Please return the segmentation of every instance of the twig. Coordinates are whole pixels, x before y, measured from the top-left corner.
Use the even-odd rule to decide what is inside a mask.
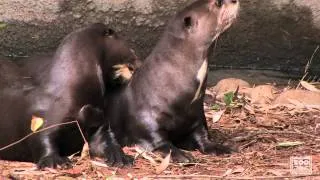
[[[301,83],[301,81],[303,81],[308,74],[308,71],[315,56],[320,47],[319,44],[314,51],[312,55],[305,68],[304,74],[305,73],[301,80],[300,80],[296,88],[297,89],[300,87]]]
[[[306,72],[299,82],[296,88],[297,90],[300,86],[302,81],[304,81],[304,80],[308,74],[308,72]]]
[[[78,128],[85,143],[87,143],[87,142],[86,138],[85,138],[83,133],[78,122],[79,121],[72,121],[64,123],[63,123],[52,125],[35,132],[33,132],[27,135],[21,139],[4,147],[0,148],[0,151],[2,151],[11,147],[15,145],[20,143],[25,140],[31,136],[47,130],[53,128],[61,126],[68,125],[76,123]]]
[[[287,176],[255,176],[251,177],[247,176],[239,177],[230,177],[220,176],[202,175],[173,175],[155,176],[148,176],[144,179],[222,179],[241,180],[248,180],[255,179],[253,180],[260,179],[279,179],[290,178],[290,179],[310,177],[320,177],[320,173],[317,174],[307,175]]]
[[[316,54],[320,47],[319,44],[314,51],[309,61],[310,62],[307,66],[305,70],[305,72],[308,70]]]
[[[241,146],[240,148],[239,146],[239,150],[242,150],[250,146],[255,143],[257,143],[257,139],[253,140],[246,144]]]

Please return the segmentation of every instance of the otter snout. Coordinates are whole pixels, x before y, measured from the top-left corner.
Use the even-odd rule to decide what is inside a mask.
[[[215,0],[215,7],[219,9],[218,22],[219,28],[221,32],[222,32],[229,28],[230,26],[235,20],[238,15],[239,10],[240,6],[239,0]]]

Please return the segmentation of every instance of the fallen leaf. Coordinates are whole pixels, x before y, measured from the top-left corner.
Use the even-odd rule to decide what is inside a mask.
[[[91,160],[90,162],[92,163],[90,164],[100,167],[108,168],[109,166],[103,163],[97,161]]]
[[[160,165],[156,167],[156,174],[160,174],[161,173],[165,170],[166,170],[170,163],[171,157],[171,149],[169,153],[164,159],[163,159]]]
[[[305,81],[302,81],[300,82],[302,86],[306,89],[310,91],[316,92],[320,92],[320,89],[317,88],[313,85]]]
[[[81,152],[81,156],[80,159],[84,159],[88,157],[89,157],[89,146],[87,142],[86,142],[83,147]]]
[[[72,159],[73,159],[75,155],[77,155],[80,151],[77,152],[67,157],[71,160]]]
[[[223,175],[223,177],[224,177],[228,176],[232,174],[232,169],[228,169]]]
[[[244,168],[239,166],[239,167],[234,168],[236,169],[228,169],[223,175],[223,177],[225,177],[235,174],[240,174],[244,172],[246,170]]]
[[[291,142],[287,141],[289,142],[282,142],[277,144],[277,147],[290,147],[302,145],[305,143],[299,141]]]
[[[31,130],[32,132],[36,132],[37,130],[41,128],[44,122],[43,118],[38,117],[34,116],[32,116],[31,125]]]
[[[245,170],[246,169],[240,166],[237,166],[239,167],[235,167],[237,168],[233,170],[232,173],[233,174],[239,174],[244,172]]]
[[[213,114],[213,118],[212,116],[213,123],[217,123],[219,120],[220,122],[220,120],[225,112],[225,110],[220,110],[222,111],[214,112]]]
[[[137,155],[135,157],[136,160],[140,155],[144,158],[148,160],[149,160],[152,165],[157,165],[157,163],[155,159],[147,154],[147,151],[141,148],[137,147],[135,147],[135,149],[137,153]]]

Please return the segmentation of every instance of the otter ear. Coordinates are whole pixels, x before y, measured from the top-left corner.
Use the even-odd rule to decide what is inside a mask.
[[[215,0],[215,4],[217,7],[221,7],[223,2],[223,0]]]
[[[184,18],[184,22],[182,23],[184,23],[184,27],[189,29],[190,28],[192,27],[194,23],[192,17],[190,16],[188,16]]]
[[[115,35],[115,31],[112,29],[108,28],[105,33],[105,36],[109,36],[110,37]]]

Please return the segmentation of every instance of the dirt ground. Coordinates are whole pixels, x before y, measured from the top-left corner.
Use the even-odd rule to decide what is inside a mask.
[[[204,155],[196,151],[190,152],[195,158],[195,162],[190,164],[167,163],[156,154],[142,151],[136,147],[124,148],[125,152],[136,157],[134,166],[125,168],[112,168],[107,166],[100,160],[81,160],[77,157],[73,157],[74,165],[72,169],[60,170],[47,169],[39,172],[32,163],[24,163],[0,161],[0,179],[58,179],[62,180],[77,179],[297,179],[320,179],[320,102],[319,83],[301,83],[296,91],[297,84],[293,87],[285,86],[280,87],[270,85],[256,86],[240,79],[226,79],[215,86],[211,85],[207,88],[205,102],[205,110],[211,136],[218,142],[223,142],[237,148],[238,152],[225,156]],[[296,164],[295,158],[303,158],[307,163],[311,158],[312,162],[304,164]],[[228,95],[231,90],[234,96],[228,101]],[[309,97],[309,99],[301,97]]]

